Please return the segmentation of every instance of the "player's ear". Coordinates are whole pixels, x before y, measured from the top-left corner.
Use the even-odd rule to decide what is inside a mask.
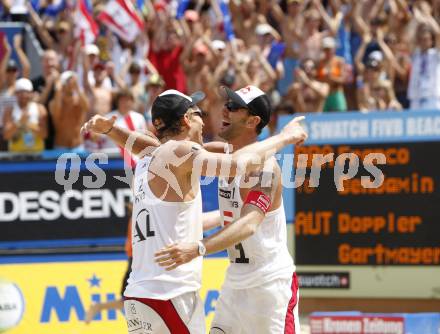
[[[186,113],[182,118],[182,125],[183,125],[189,128],[190,126],[190,117],[188,113]]]
[[[261,121],[261,120],[260,116],[252,116],[250,117],[249,117],[246,123],[247,127],[252,128],[256,128]]]

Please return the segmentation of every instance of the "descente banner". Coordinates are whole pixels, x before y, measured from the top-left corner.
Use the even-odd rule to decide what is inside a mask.
[[[42,162],[14,163],[1,163],[0,202],[0,224],[2,232],[0,236],[0,243],[20,241],[90,239],[95,238],[125,238],[128,221],[126,203],[131,199],[131,191],[126,183],[117,178],[125,173],[122,168],[115,168],[115,161],[110,160],[107,164],[98,167],[106,174],[105,182],[98,188],[87,187],[84,181],[90,178],[96,178],[96,171],[80,167],[77,181],[72,184],[70,190],[65,191],[64,187],[55,179],[55,172],[56,161],[46,161],[41,169]]]

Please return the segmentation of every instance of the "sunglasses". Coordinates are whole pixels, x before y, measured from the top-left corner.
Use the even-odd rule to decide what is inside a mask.
[[[240,109],[248,109],[232,101],[229,101],[224,105],[227,110],[231,112],[234,112]]]
[[[202,117],[206,116],[206,113],[200,109],[198,110],[196,110],[190,113],[190,115],[196,115],[202,118]]]

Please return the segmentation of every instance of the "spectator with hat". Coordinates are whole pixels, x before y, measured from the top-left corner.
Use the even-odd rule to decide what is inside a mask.
[[[364,74],[357,79],[357,93],[358,105],[361,112],[364,112],[376,110],[391,110],[389,109],[399,110],[402,108],[395,96],[392,83],[382,75],[382,70],[381,65],[378,60],[370,57],[365,66]]]
[[[95,85],[94,70],[94,65],[101,62],[100,57],[100,50],[97,45],[93,44],[89,44],[84,46],[84,56],[88,58],[87,60],[89,65],[89,70],[87,75],[90,85],[93,86]],[[102,86],[108,89],[112,90],[112,83],[109,77],[107,76],[102,84]],[[79,66],[77,72],[79,77],[81,78],[83,73],[83,66]]]
[[[84,90],[88,96],[91,107],[90,113],[93,115],[95,114],[104,115],[108,114],[111,110],[112,106],[112,88],[105,85],[106,79],[108,79],[107,67],[107,63],[103,61],[99,61],[93,64],[89,64],[89,58],[85,55],[83,50],[83,78],[82,78]],[[87,73],[88,73],[91,66],[93,70],[93,74],[94,82],[92,83],[89,81]]]
[[[47,135],[47,113],[46,108],[42,105],[32,101],[33,95],[33,88],[32,83],[29,79],[21,78],[15,82],[15,95],[17,100],[15,104],[6,108],[3,119],[4,129],[3,135],[4,139],[8,141],[9,152],[31,153],[40,152],[44,149],[44,140]]]

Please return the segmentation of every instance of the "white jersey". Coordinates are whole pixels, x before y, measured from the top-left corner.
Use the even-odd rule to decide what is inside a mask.
[[[287,247],[287,233],[285,211],[282,202],[280,207],[273,211],[267,213],[263,221],[258,227],[254,235],[234,246],[227,249],[229,258],[231,263],[228,268],[224,285],[229,288],[238,289],[242,289],[255,287],[276,279],[283,278],[290,279],[295,269],[292,258]],[[241,210],[243,206],[243,201],[240,195],[240,177],[236,177],[229,185],[225,178],[219,178],[219,207],[222,219],[222,225],[224,226],[240,218]]]
[[[134,200],[132,222],[132,242],[133,256],[132,269],[124,296],[129,297],[147,298],[163,300],[167,300],[181,295],[185,293],[199,290],[201,286],[202,256],[171,271],[167,271],[154,262],[154,253],[173,242],[195,242],[203,238],[202,214],[202,205],[200,188],[195,199],[187,202],[166,202],[161,200],[154,195],[148,185],[148,171],[152,157],[145,157],[138,162],[135,171],[133,187],[134,193]],[[163,149],[167,149],[168,144],[164,144],[155,151],[153,156]]]

